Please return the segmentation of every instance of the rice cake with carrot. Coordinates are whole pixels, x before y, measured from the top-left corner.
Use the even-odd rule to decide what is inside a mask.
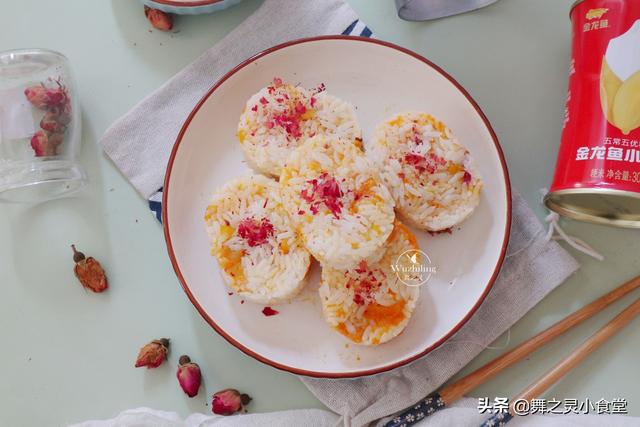
[[[349,140],[361,139],[361,129],[358,123],[355,110],[351,104],[326,93],[323,85],[315,89],[307,89],[301,86],[288,84],[277,77],[271,84],[262,89],[248,100],[239,122],[237,136],[250,166],[259,172],[276,177],[280,175],[284,163],[293,150],[303,141],[316,135],[324,135]]]
[[[376,169],[355,142],[318,135],[298,147],[290,156],[280,176],[280,185],[284,205],[294,226],[304,241],[305,246],[320,263],[334,268],[347,269],[355,267],[361,260],[374,260],[381,256],[380,251],[392,230],[395,217],[393,200],[387,188],[382,182]]]
[[[250,175],[227,182],[215,195],[206,210],[205,220],[212,247],[212,253],[218,260],[224,280],[228,287],[246,299],[260,304],[272,304],[286,300],[296,295],[304,285],[305,277],[310,265],[310,255],[302,245],[291,225],[281,200],[278,185],[275,181],[260,175]]]
[[[366,153],[380,169],[382,177],[394,198],[399,215],[407,222],[421,229],[434,232],[448,229],[464,221],[479,204],[483,183],[468,149],[461,145],[450,130],[440,121],[428,114],[420,112],[408,112],[395,115],[378,126],[371,141],[366,146]]]
[[[412,232],[397,220],[395,227],[384,248],[382,257],[376,262],[361,261],[356,268],[345,270],[323,267],[319,292],[324,317],[330,326],[354,343],[366,345],[375,345],[383,343],[399,335],[407,325],[414,310],[419,297],[419,287],[408,286],[400,281],[392,266],[397,264],[399,259],[406,251],[419,249],[417,241]]]

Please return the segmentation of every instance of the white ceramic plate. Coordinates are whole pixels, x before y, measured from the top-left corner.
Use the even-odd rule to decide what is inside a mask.
[[[175,270],[190,300],[209,324],[232,344],[260,361],[291,372],[318,377],[352,377],[377,373],[403,365],[433,350],[459,329],[477,309],[492,286],[503,260],[510,228],[510,189],[506,165],[496,137],[487,120],[471,97],[449,76],[427,60],[412,52],[388,43],[362,38],[331,36],[297,41],[274,47],[239,65],[225,76],[207,93],[188,118],[176,142],[169,162],[164,186],[163,219],[168,250]],[[438,271],[422,289],[421,299],[407,328],[400,336],[380,346],[364,347],[352,344],[325,324],[316,294],[319,275],[316,267],[303,294],[292,302],[275,307],[281,314],[267,318],[261,313],[262,307],[229,295],[222,281],[217,263],[211,255],[203,219],[204,212],[213,192],[228,180],[248,171],[235,135],[238,119],[247,99],[277,76],[312,88],[324,82],[328,91],[354,103],[367,139],[376,124],[394,113],[406,110],[422,110],[431,113],[445,122],[474,156],[485,184],[480,205],[474,214],[452,233],[433,236],[420,232],[416,233],[422,249],[429,254]]]

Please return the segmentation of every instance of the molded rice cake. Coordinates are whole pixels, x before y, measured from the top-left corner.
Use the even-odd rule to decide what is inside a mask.
[[[380,179],[376,169],[353,141],[336,140],[320,135],[310,139],[296,149],[289,158],[280,176],[280,186],[284,204],[293,224],[304,241],[305,246],[319,262],[335,268],[348,269],[354,267],[363,259],[370,261],[381,256],[380,249],[392,231],[395,217],[393,200],[389,192]]]
[[[264,304],[272,304],[291,298],[303,287],[306,274],[310,265],[310,256],[307,250],[303,247],[291,226],[287,214],[282,205],[278,185],[275,181],[260,175],[251,175],[228,182],[215,194],[211,203],[206,209],[205,220],[212,247],[212,253],[218,260],[225,283],[238,294],[253,302]]]
[[[346,271],[323,267],[319,293],[324,316],[329,325],[354,343],[366,345],[375,345],[383,343],[399,335],[407,325],[416,305],[420,291],[419,287],[408,286],[401,282],[392,267],[405,252],[412,249],[419,249],[415,236],[397,220],[394,230],[385,246],[382,258],[373,264],[363,261],[355,268]]]
[[[398,212],[403,219],[419,228],[430,231],[439,231],[447,229],[460,223],[472,213],[479,203],[483,183],[476,169],[470,152],[455,139],[450,129],[429,114],[418,112],[409,112],[396,115],[377,126],[373,139],[366,145],[366,153],[380,169],[382,177],[394,198]]]
[[[270,85],[262,89],[249,99],[239,121],[237,135],[246,158],[251,166],[259,172],[278,177],[287,158],[300,142],[316,135],[326,135],[351,141],[361,138],[361,131],[354,109],[351,104],[324,92],[324,86],[311,90],[285,83],[277,77]]]

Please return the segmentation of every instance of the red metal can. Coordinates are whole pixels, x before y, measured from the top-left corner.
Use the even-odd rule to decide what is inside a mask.
[[[550,191],[545,198],[546,207],[563,215],[585,221],[628,227],[640,228],[640,0],[580,0],[573,5],[570,13],[573,29],[572,57],[564,123],[554,179]]]

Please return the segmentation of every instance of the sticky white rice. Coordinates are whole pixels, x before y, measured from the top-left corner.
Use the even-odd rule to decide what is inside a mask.
[[[384,248],[382,258],[374,263],[361,262],[357,268],[345,271],[324,266],[319,291],[324,317],[330,326],[354,343],[366,345],[375,345],[383,343],[399,335],[407,325],[419,298],[419,287],[408,286],[401,282],[392,268],[402,254],[411,249],[419,249],[415,236],[402,224],[396,220],[396,226]]]
[[[283,169],[280,180],[283,202],[294,226],[304,241],[305,246],[322,264],[341,269],[353,268],[361,260],[374,260],[380,256],[380,249],[392,231],[395,217],[393,200],[389,192],[382,182],[376,169],[353,141],[339,140],[319,135],[308,140],[292,153]]]
[[[260,175],[251,175],[228,182],[215,194],[205,213],[206,228],[211,241],[212,253],[218,260],[225,283],[234,291],[248,300],[263,304],[272,304],[286,300],[294,296],[304,286],[304,280],[310,264],[310,255],[302,245],[293,228],[283,207],[277,182]]]
[[[407,112],[396,115],[377,126],[373,139],[366,145],[366,153],[380,169],[382,177],[394,198],[399,215],[407,222],[419,228],[429,231],[440,231],[448,229],[460,223],[468,217],[478,205],[483,184],[470,153],[453,135],[450,129],[429,114],[418,112]]]
[[[279,176],[286,160],[293,150],[303,141],[316,135],[325,135],[351,141],[361,138],[361,131],[353,106],[347,102],[326,93],[323,87],[311,90],[285,83],[275,78],[273,83],[262,89],[249,99],[239,121],[237,135],[248,162],[254,169],[268,175]]]

